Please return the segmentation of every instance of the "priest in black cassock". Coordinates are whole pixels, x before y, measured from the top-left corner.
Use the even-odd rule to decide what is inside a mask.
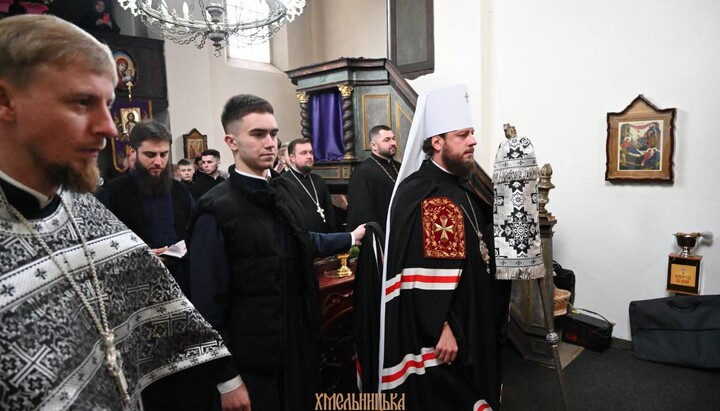
[[[292,182],[291,186],[295,189],[294,194],[301,205],[308,224],[308,231],[320,233],[336,232],[336,224],[335,213],[328,188],[322,177],[311,172],[314,165],[314,158],[312,145],[310,139],[302,138],[291,141],[288,146],[288,154],[287,158],[289,170],[280,176]]]
[[[393,196],[388,227],[383,292],[384,314],[380,337],[381,355],[380,389],[384,392],[403,393],[407,410],[478,410],[499,409],[501,392],[500,355],[508,313],[510,282],[495,280],[495,270],[492,205],[482,200],[476,189],[479,183],[473,176],[475,138],[466,86],[454,86],[430,92],[419,98],[396,190]]]
[[[369,133],[371,150],[371,156],[354,168],[348,187],[348,207],[347,228],[355,227],[360,224],[373,221],[378,223],[384,230],[386,222],[391,196],[400,167],[400,163],[393,158],[397,151],[397,143],[393,132],[387,125],[379,125],[372,128]]]

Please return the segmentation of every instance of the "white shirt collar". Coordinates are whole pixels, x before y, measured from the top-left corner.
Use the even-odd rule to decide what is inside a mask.
[[[436,166],[446,173],[451,175],[455,175],[449,171],[441,166],[435,162],[433,161],[435,160],[430,159],[431,162]]]
[[[270,180],[271,174],[269,170],[265,170],[265,176],[260,176],[242,171],[241,171],[237,168],[235,168],[235,171],[239,174],[244,176],[261,180],[266,181]]]

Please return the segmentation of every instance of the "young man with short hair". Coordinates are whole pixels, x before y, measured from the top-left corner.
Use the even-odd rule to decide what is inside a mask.
[[[193,184],[191,188],[191,193],[196,200],[200,198],[201,196],[224,180],[220,175],[219,164],[220,166],[220,152],[214,149],[207,149],[202,152],[200,157],[201,159],[200,164],[202,172],[193,174]]]
[[[201,154],[201,163],[204,173],[209,176],[217,180],[220,175],[219,164],[220,166],[220,154],[218,150],[213,149],[204,150]]]
[[[233,153],[234,165],[230,170],[230,177],[198,200],[193,221],[190,249],[191,280],[193,303],[208,321],[221,332],[233,356],[233,361],[218,381],[223,410],[296,410],[312,410],[314,405],[314,395],[319,389],[317,354],[315,345],[320,325],[320,310],[318,278],[313,269],[313,255],[329,255],[346,250],[364,235],[364,227],[357,228],[351,237],[348,233],[324,234],[309,233],[299,205],[289,193],[289,181],[282,178],[272,178],[271,169],[276,155],[278,126],[270,102],[253,95],[238,95],[230,99],[223,108],[222,123],[226,133],[225,142]]]
[[[179,177],[180,177],[180,182],[184,184],[187,188],[192,184],[194,172],[195,170],[191,162],[187,159],[184,158],[179,160],[177,164]]]

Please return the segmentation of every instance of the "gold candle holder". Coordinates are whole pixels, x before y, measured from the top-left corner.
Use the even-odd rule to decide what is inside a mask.
[[[341,263],[341,267],[337,270],[337,277],[341,278],[351,276],[353,273],[351,269],[347,266],[347,262],[349,257],[349,253],[342,253],[344,254],[339,254],[338,257],[339,258]]]

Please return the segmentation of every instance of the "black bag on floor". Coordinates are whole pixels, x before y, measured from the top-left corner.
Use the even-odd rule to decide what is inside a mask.
[[[589,310],[579,309],[575,308],[569,311],[565,317],[562,334],[562,340],[572,344],[582,346],[591,350],[601,352],[605,351],[611,345],[614,323],[609,322],[606,318],[599,314]],[[580,313],[580,311],[595,315],[592,316]]]
[[[553,280],[554,286],[561,289],[566,290],[571,292],[570,299],[570,305],[574,304],[575,296],[575,275],[573,271],[568,269],[563,268],[560,264],[553,260],[553,267],[554,273]]]
[[[682,296],[630,302],[629,313],[634,355],[638,358],[662,363],[705,368],[720,368],[720,295],[708,296]]]

